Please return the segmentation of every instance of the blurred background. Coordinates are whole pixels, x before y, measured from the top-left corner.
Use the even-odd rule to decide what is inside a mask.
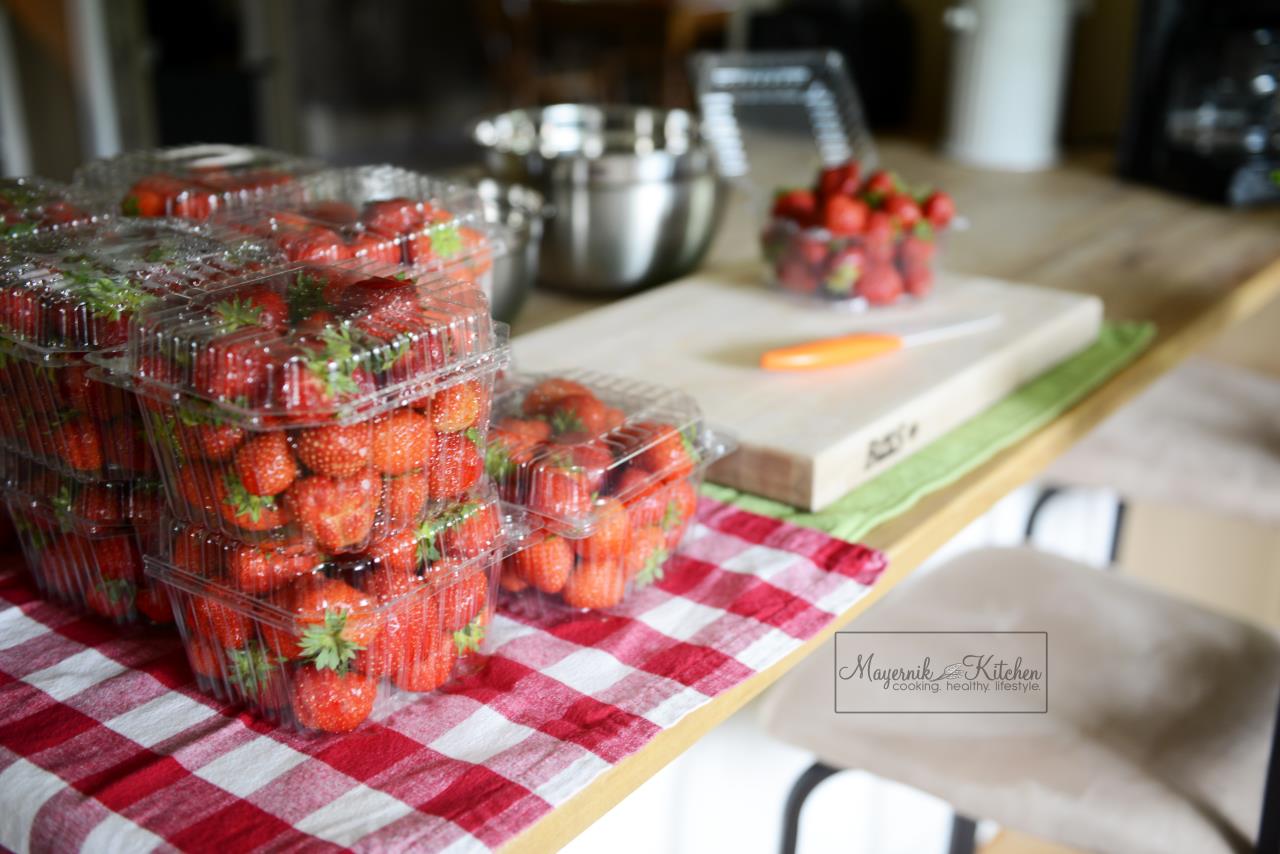
[[[687,57],[695,48],[837,48],[845,55],[874,131],[936,139],[944,127],[952,39],[945,22],[949,0],[475,0],[465,3],[425,3],[412,0],[193,0],[177,4],[158,0],[5,0],[0,5],[0,91],[4,171],[67,178],[77,162],[131,148],[202,141],[250,142],[350,163],[386,160],[424,169],[440,169],[473,160],[467,133],[473,119],[504,108],[569,101],[689,106]],[[1066,70],[1062,134],[1068,144],[1113,145],[1120,136],[1126,113],[1138,0],[1044,4],[1077,9]]]

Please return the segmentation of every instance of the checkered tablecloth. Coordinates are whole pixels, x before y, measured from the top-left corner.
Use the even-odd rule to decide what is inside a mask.
[[[11,558],[0,568],[0,845],[19,851],[182,849],[186,850],[481,849],[506,842],[695,708],[785,656],[864,594],[885,566],[880,553],[704,499],[686,547],[664,579],[609,614],[500,615],[492,628],[496,652],[483,672],[414,702],[348,736],[317,737],[285,732],[196,693],[177,639],[161,634],[121,638],[107,626],[39,601]]]

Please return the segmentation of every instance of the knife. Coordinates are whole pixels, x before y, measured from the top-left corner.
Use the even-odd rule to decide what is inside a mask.
[[[870,359],[906,348],[923,346],[993,330],[1002,324],[1003,316],[995,314],[904,334],[864,332],[813,341],[798,345],[770,350],[761,355],[760,366],[770,371],[789,371],[812,370],[840,366]]]

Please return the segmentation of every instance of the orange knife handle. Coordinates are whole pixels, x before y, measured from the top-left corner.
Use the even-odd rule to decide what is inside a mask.
[[[860,333],[852,335],[826,339],[795,346],[768,351],[761,356],[761,368],[773,371],[789,371],[819,369],[847,364],[872,358],[901,349],[903,345],[898,335],[870,333]]]

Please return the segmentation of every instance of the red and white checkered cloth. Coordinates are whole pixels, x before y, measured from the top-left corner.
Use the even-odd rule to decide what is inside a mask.
[[[541,620],[501,614],[492,627],[496,653],[482,672],[345,736],[306,736],[284,731],[196,693],[177,640],[162,634],[120,639],[111,628],[39,601],[11,559],[0,573],[0,845],[19,851],[182,849],[186,850],[481,849],[509,840],[686,714],[785,656],[866,593],[885,565],[880,553],[704,499],[685,548],[663,580],[607,615],[563,613]]]

